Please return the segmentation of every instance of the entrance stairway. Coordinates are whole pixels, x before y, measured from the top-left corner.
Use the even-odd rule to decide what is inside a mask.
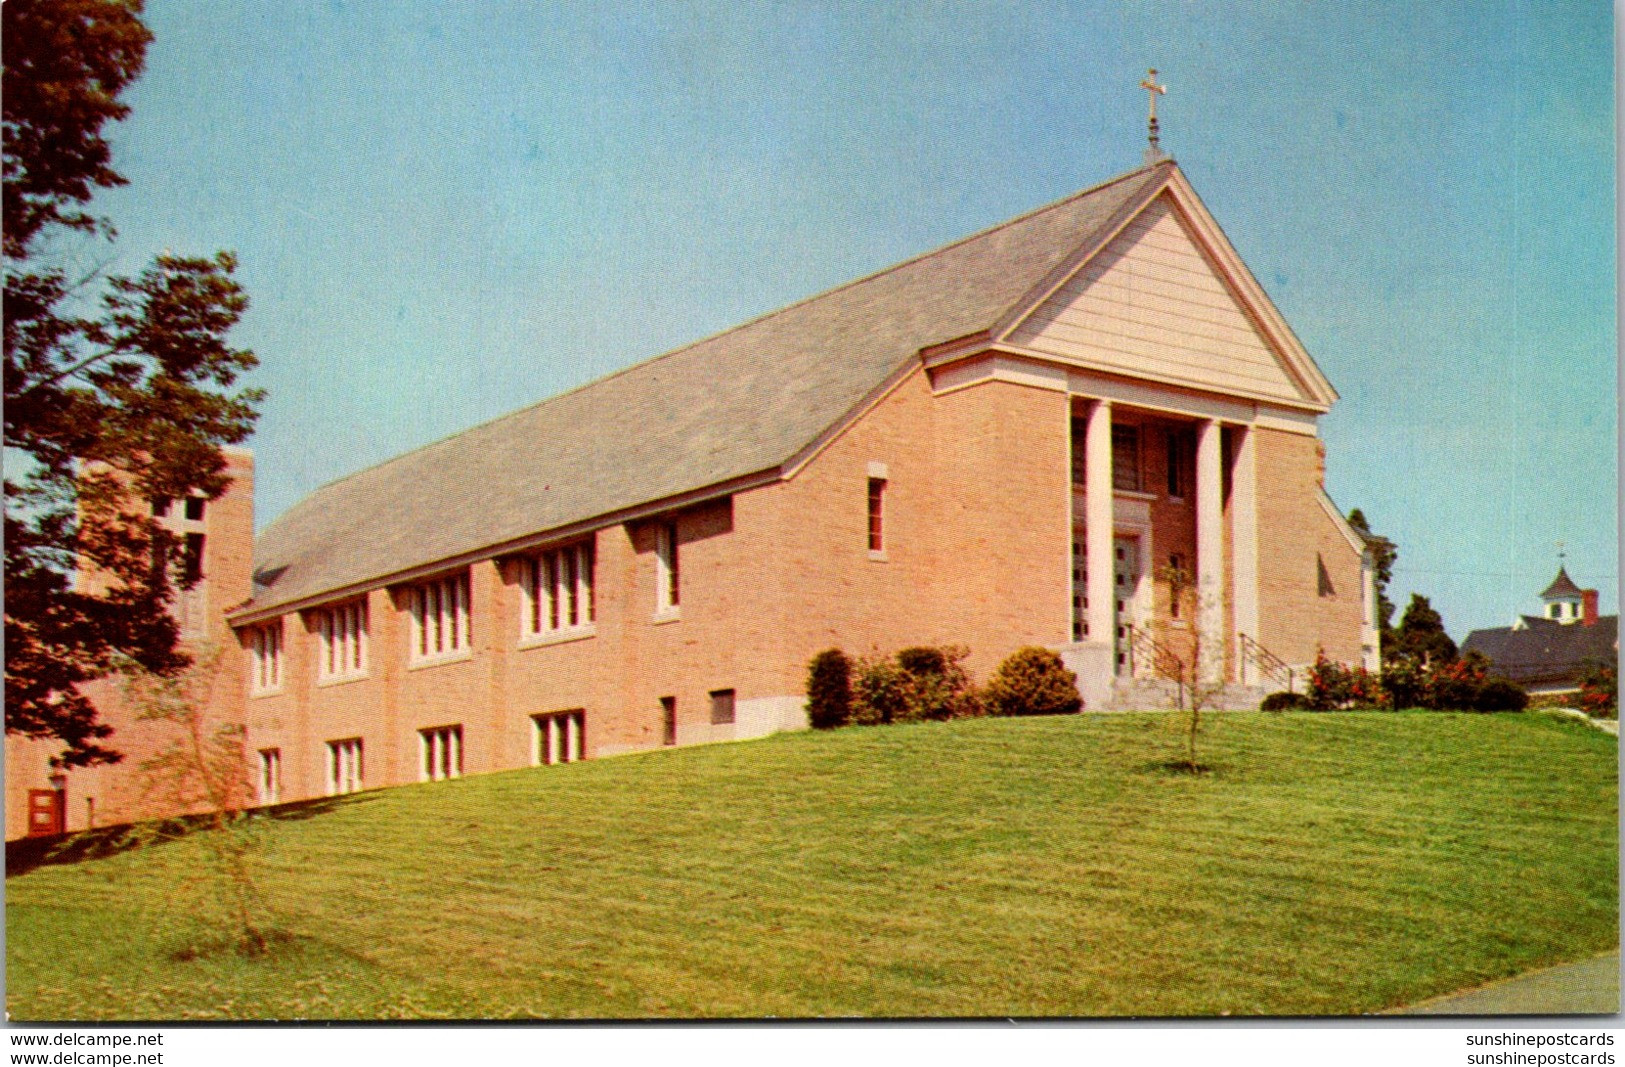
[[[1182,702],[1180,687],[1172,681],[1161,677],[1121,678],[1115,680],[1109,705],[1101,710],[1115,711],[1166,710],[1189,706],[1189,692],[1184,693]],[[1240,711],[1245,710],[1257,710],[1265,695],[1272,690],[1262,686],[1227,683],[1205,703],[1204,710]]]

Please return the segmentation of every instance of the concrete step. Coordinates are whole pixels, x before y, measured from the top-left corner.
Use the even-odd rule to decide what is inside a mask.
[[[1104,710],[1121,711],[1150,710],[1170,710],[1181,706],[1180,689],[1176,683],[1162,678],[1120,679],[1114,682],[1111,700]],[[1225,685],[1205,702],[1204,707],[1211,710],[1257,710],[1264,696],[1271,691],[1264,687],[1231,683]],[[1183,706],[1189,707],[1189,693],[1185,692]]]

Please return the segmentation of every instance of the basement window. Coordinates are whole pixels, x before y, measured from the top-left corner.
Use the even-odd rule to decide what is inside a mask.
[[[363,787],[363,747],[361,737],[327,742],[328,753],[326,791],[329,796],[349,794],[360,791]]]
[[[578,761],[584,758],[584,709],[534,715],[532,765],[545,766]]]
[[[438,781],[462,777],[463,771],[463,731],[461,725],[451,725],[419,731],[421,764],[421,781]]]
[[[713,725],[734,724],[736,712],[736,692],[732,689],[712,691],[709,695],[711,700],[711,721]]]
[[[258,801],[260,805],[274,805],[281,801],[281,755],[279,747],[259,750]]]

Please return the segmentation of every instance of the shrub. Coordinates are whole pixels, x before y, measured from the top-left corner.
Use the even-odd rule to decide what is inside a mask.
[[[1417,659],[1407,655],[1400,655],[1385,664],[1380,676],[1380,684],[1387,694],[1389,705],[1396,709],[1426,707],[1429,699],[1428,676]]]
[[[816,729],[829,729],[845,725],[850,721],[852,712],[851,661],[841,650],[833,648],[815,655],[809,666],[807,709],[811,726]]]
[[[1428,671],[1426,691],[1423,706],[1437,710],[1478,710],[1480,692],[1486,683],[1486,661],[1482,656],[1470,653],[1467,657],[1446,663],[1432,663]]]
[[[1077,689],[1077,675],[1065,667],[1057,653],[1040,647],[1029,646],[1019,649],[1001,664],[986,688],[985,697],[988,714],[1009,716],[1028,715],[1066,714],[1078,712],[1084,703]]]
[[[1586,665],[1581,678],[1580,701],[1582,710],[1593,718],[1617,718],[1617,670],[1612,664],[1593,661]]]
[[[1303,709],[1309,706],[1307,698],[1302,694],[1284,691],[1268,694],[1261,703],[1260,710],[1270,712]]]
[[[907,719],[908,699],[907,675],[891,658],[877,655],[857,658],[853,666],[853,698],[851,722],[861,725],[879,725]]]
[[[1387,696],[1379,678],[1362,667],[1351,668],[1327,658],[1323,651],[1318,651],[1316,661],[1309,671],[1307,682],[1306,708],[1322,711],[1379,708],[1388,705]]]
[[[1479,687],[1474,704],[1475,710],[1483,712],[1522,711],[1528,706],[1529,696],[1522,687],[1504,678],[1491,678]]]
[[[873,724],[972,717],[983,714],[981,701],[963,664],[970,651],[962,646],[920,646],[902,650],[892,658],[873,656],[860,659],[855,667],[853,722]]]

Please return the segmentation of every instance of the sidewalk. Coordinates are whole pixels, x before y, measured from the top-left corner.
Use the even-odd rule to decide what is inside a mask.
[[[1597,958],[1527,973],[1474,989],[1446,995],[1386,1013],[1410,1015],[1513,1015],[1616,1014],[1620,1008],[1620,954],[1615,952]]]

